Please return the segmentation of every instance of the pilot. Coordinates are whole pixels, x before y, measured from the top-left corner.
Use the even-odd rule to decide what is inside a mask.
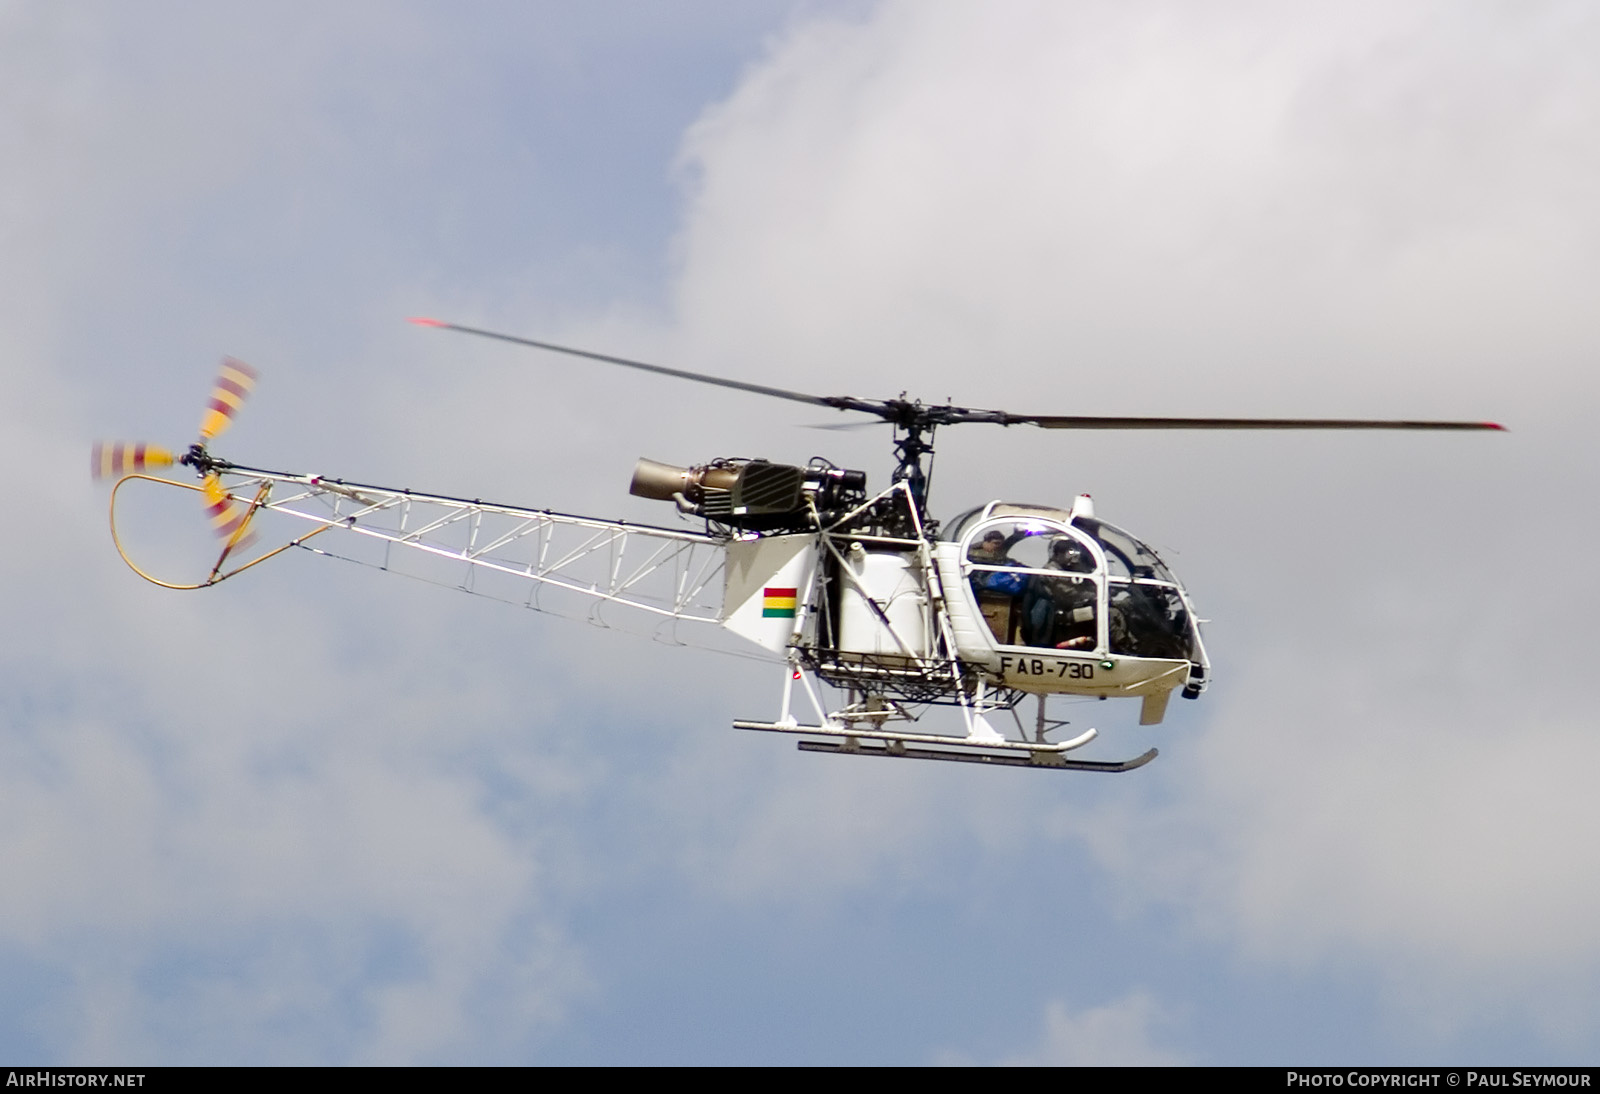
[[[1047,568],[1078,573],[1092,572],[1094,565],[1092,560],[1075,540],[1066,537],[1056,538],[1052,544]]]
[[[1094,581],[1040,576],[1032,578],[1024,609],[1028,633],[1028,644],[1063,649],[1090,648],[1096,643],[1095,608],[1097,592]],[[1074,539],[1062,536],[1053,542],[1046,568],[1071,573],[1090,573],[1094,567],[1093,562]]]

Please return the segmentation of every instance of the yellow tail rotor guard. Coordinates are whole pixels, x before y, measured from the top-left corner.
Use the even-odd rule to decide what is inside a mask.
[[[263,482],[248,506],[248,512],[229,535],[209,576],[203,582],[188,584],[168,582],[151,575],[134,563],[122,545],[116,524],[116,507],[119,492],[129,481],[140,480],[206,494],[206,487],[150,475],[134,473],[123,476],[112,488],[109,507],[111,533],[116,550],[126,565],[144,580],[163,588],[177,590],[191,590],[209,587],[238,574],[300,544],[325,530],[327,526],[319,527],[305,535],[274,548],[245,563],[224,571],[223,566],[244,537],[251,518],[264,505],[271,483]]]

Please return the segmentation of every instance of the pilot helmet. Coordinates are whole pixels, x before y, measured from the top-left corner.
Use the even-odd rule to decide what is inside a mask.
[[[1086,557],[1080,545],[1074,540],[1068,537],[1062,537],[1053,541],[1050,553],[1051,561],[1066,569],[1075,570],[1086,569]]]

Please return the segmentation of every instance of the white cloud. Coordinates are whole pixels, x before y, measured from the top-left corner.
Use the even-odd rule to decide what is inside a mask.
[[[549,909],[555,891],[544,841],[520,818],[486,810],[481,752],[503,750],[499,784],[581,797],[583,781],[533,743],[503,741],[511,699],[468,670],[465,696],[394,678],[397,664],[426,662],[427,612],[410,613],[378,643],[317,594],[317,587],[154,597],[109,554],[102,491],[87,486],[87,419],[116,422],[123,435],[179,444],[198,420],[211,355],[175,366],[134,332],[106,328],[141,299],[208,330],[222,313],[252,309],[227,291],[304,224],[281,203],[213,220],[231,198],[249,208],[262,173],[307,182],[319,162],[331,187],[348,164],[322,93],[337,94],[362,46],[391,62],[414,44],[404,12],[303,22],[212,10],[192,18],[143,12],[130,24],[111,10],[17,5],[3,16],[5,127],[0,129],[5,334],[0,359],[0,427],[17,462],[0,491],[10,522],[3,584],[9,626],[0,646],[6,701],[0,709],[0,866],[0,959],[53,972],[12,996],[34,1019],[0,1031],[13,1055],[75,1061],[429,1061],[522,1050],[589,989],[581,952]],[[210,284],[187,249],[238,246],[229,276]]]
[[[1595,753],[1584,688],[1585,620],[1600,603],[1577,549],[1598,531],[1582,497],[1596,448],[1574,425],[1597,402],[1588,364],[1597,348],[1583,295],[1593,280],[1600,90],[1589,62],[1600,27],[1581,4],[1494,10],[1423,3],[1344,6],[1016,4],[996,13],[960,4],[887,4],[862,23],[820,19],[800,25],[689,135],[684,156],[693,181],[679,298],[685,324],[709,356],[766,362],[764,377],[811,390],[916,394],[1014,410],[1509,418],[1518,432],[1462,444],[1439,438],[1048,437],[944,437],[944,503],[966,489],[1045,499],[1090,486],[1189,551],[1180,561],[1210,615],[1220,672],[1202,737],[1180,710],[1159,789],[1109,815],[1064,822],[1140,900],[1183,905],[1193,926],[1257,959],[1301,969],[1357,961],[1405,998],[1451,995],[1459,1023],[1508,1006],[1558,1040],[1569,1035],[1541,997],[1573,990],[1600,958],[1593,918],[1600,819],[1583,787]]]
[[[1549,196],[1575,200],[1569,178],[1592,158],[1593,138],[1574,104],[1592,99],[1592,79],[1570,40],[1549,54],[1563,11],[1514,16],[1491,28],[1428,4],[1282,10],[1265,6],[1012,5],[1005,18],[959,5],[888,5],[864,26],[822,21],[802,25],[743,86],[692,130],[685,152],[696,186],[683,245],[682,315],[700,337],[837,384],[862,365],[889,381],[899,361],[916,361],[912,381],[960,384],[959,398],[975,399],[1006,384],[973,384],[974,355],[1037,380],[1050,365],[1085,380],[1113,369],[1120,383],[1097,398],[1119,408],[1152,385],[1185,399],[1271,405],[1287,383],[1354,406],[1371,404],[1350,381],[1401,383],[1409,395],[1477,360],[1439,360],[1429,354],[1463,349],[1460,308],[1497,306],[1475,321],[1504,336],[1506,318],[1536,315],[1569,321],[1567,290],[1545,275],[1583,257],[1570,245],[1588,230],[1551,211]],[[1414,341],[1400,376],[1372,343],[1374,332]],[[1451,317],[1456,333],[1436,331],[1432,316]],[[1455,53],[1436,40],[1466,40]]]
[[[1036,1043],[1024,1051],[998,1061],[1002,1066],[1125,1067],[1186,1066],[1196,1062],[1187,1055],[1166,1045],[1175,1022],[1165,1008],[1149,992],[1135,991],[1113,1003],[1072,1011],[1060,1000],[1051,1000],[1045,1008],[1042,1031]],[[967,1062],[953,1057],[954,1064]]]

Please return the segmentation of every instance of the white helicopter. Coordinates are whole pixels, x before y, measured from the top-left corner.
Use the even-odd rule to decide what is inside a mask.
[[[674,641],[681,626],[711,624],[763,649],[784,671],[779,712],[771,721],[735,720],[735,728],[802,735],[802,751],[1117,773],[1150,763],[1157,749],[1117,763],[1069,756],[1098,736],[1094,728],[1054,741],[1067,723],[1046,715],[1051,695],[1138,698],[1144,726],[1161,722],[1173,691],[1196,699],[1209,684],[1210,668],[1191,597],[1154,550],[1098,516],[1086,493],[1063,508],[992,501],[939,525],[927,516],[927,485],[936,428],[954,424],[1031,425],[1048,429],[1501,430],[1492,422],[1053,416],[845,396],[819,396],[656,365],[432,319],[415,323],[769,397],[874,416],[893,425],[897,462],[887,488],[870,494],[866,474],[816,458],[803,467],[740,457],[682,467],[640,459],[629,492],[671,503],[694,527],[657,527],[256,468],[221,459],[208,451],[253,388],[257,374],[239,361],[225,360],[196,443],[181,454],[146,445],[96,444],[91,464],[95,477],[119,476],[111,497],[112,534],[120,555],[140,576],[169,589],[207,588],[294,547],[377,566],[545,611],[578,611],[605,624],[615,609],[641,613]],[[160,580],[133,563],[117,534],[117,496],[135,480],[199,491],[223,546],[207,577],[191,584]],[[922,719],[939,707],[959,713],[958,732],[932,732]],[[199,486],[144,473],[176,464],[194,469]],[[257,534],[273,523],[288,530],[280,545],[256,551]],[[1015,708],[1029,694],[1038,700],[1032,727]],[[808,725],[794,711],[802,702],[816,718]]]

